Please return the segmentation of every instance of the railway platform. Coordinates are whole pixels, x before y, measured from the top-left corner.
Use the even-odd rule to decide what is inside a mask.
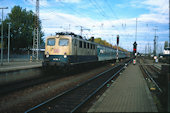
[[[23,61],[14,61],[16,62],[12,61],[14,62],[3,62],[3,65],[0,65],[0,85],[4,85],[9,83],[23,80],[28,79],[29,79],[39,76],[38,74],[41,73],[42,62],[41,61],[37,62]]]
[[[25,61],[18,61],[14,62],[11,62],[7,63],[9,62],[4,62],[3,65],[0,65],[0,73],[14,71],[22,70],[27,69],[35,68],[42,67],[42,61],[35,62]]]
[[[131,64],[120,74],[120,75],[106,91],[106,92],[102,94],[102,95],[92,106],[88,111],[89,112],[158,112],[156,105],[155,105],[150,91],[140,69],[138,64],[135,65]]]

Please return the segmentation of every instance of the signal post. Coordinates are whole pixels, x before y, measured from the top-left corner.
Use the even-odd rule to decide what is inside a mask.
[[[133,55],[136,56],[137,56],[137,45],[136,40],[133,45]]]
[[[116,62],[119,62],[118,55],[118,51],[119,39],[119,35],[117,35],[117,51],[116,58]]]

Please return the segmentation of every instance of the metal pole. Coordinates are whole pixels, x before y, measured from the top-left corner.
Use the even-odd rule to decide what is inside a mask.
[[[12,23],[8,23],[9,27],[8,28],[8,62],[9,64],[9,60],[10,50],[10,24]]]
[[[136,43],[137,35],[137,17],[136,20],[136,32],[135,37],[135,41]]]
[[[118,60],[118,55],[119,55],[118,51],[119,39],[119,35],[117,35],[117,62]]]
[[[118,59],[118,43],[117,45],[117,61]]]
[[[37,51],[37,57],[36,55],[37,59],[36,57],[37,62],[39,59],[39,30],[38,27],[36,33],[37,31],[37,49],[36,47]]]
[[[0,8],[1,9],[2,9],[2,14],[1,27],[1,67],[3,64],[3,9],[8,9],[8,7],[4,7],[4,8]]]
[[[154,29],[155,30],[155,34],[154,43],[154,56],[156,56],[156,49],[157,51],[156,44],[157,44],[156,41],[157,41],[156,30],[158,30],[156,25]]]
[[[83,31],[82,26],[80,26],[81,28],[81,35],[82,37],[82,33]]]
[[[1,27],[1,67],[3,64],[3,8],[2,10],[2,14]]]
[[[169,22],[169,45],[168,43],[169,46],[168,47],[170,48],[170,19]],[[170,10],[169,11],[169,18],[170,16]],[[169,4],[169,9],[170,9],[170,5]],[[170,107],[168,107],[169,109],[170,111]]]

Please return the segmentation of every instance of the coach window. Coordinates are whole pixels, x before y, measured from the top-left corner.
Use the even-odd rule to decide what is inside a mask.
[[[69,40],[67,39],[60,39],[59,42],[59,46],[68,46]]]
[[[95,45],[93,43],[93,49],[95,49]]]
[[[89,50],[89,44],[88,42],[87,47]]]
[[[74,44],[74,46],[77,46],[78,41],[75,39]]]
[[[55,44],[55,39],[53,38],[49,38],[47,41],[47,45],[52,46],[56,45]]]
[[[91,45],[91,50],[93,48],[93,44],[89,44]]]
[[[79,41],[79,47],[82,48],[82,41]]]
[[[84,42],[84,48],[86,48],[86,42]]]

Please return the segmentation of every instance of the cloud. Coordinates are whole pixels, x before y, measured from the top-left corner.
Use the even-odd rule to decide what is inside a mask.
[[[134,36],[135,34],[135,30],[136,18],[125,19],[113,20],[105,20],[101,21],[90,19],[91,18],[78,17],[70,14],[60,13],[56,11],[50,12],[41,11],[40,17],[46,20],[42,20],[43,27],[46,28],[50,29],[51,28],[53,30],[49,30],[48,33],[54,33],[54,27],[56,30],[55,32],[60,31],[68,29],[69,23],[71,27],[71,31],[79,34],[80,32],[80,25],[87,29],[88,28],[90,28],[90,33],[97,37],[101,37],[102,36],[104,38],[110,36],[108,37],[112,37],[112,35],[116,36],[118,34],[125,37],[128,36]],[[161,24],[163,23],[167,23],[166,19],[159,20],[154,18],[156,16],[144,14],[139,17],[138,21],[142,21],[138,23],[138,24],[142,23],[142,25],[137,25],[139,26],[138,31],[138,35],[140,36],[147,33],[150,34],[155,34],[152,28],[149,32],[148,30],[145,23],[144,26],[143,23],[148,22],[150,21],[152,22],[156,22]],[[85,30],[82,32],[85,34],[89,34],[89,31]],[[124,27],[122,26],[122,22],[126,22],[126,27]],[[163,31],[159,32],[161,33],[167,33],[167,30]]]
[[[78,3],[82,0],[56,0],[56,2],[60,2],[67,3]]]
[[[136,18],[132,18],[124,19],[123,18],[115,20],[97,20],[89,17],[85,17],[81,15],[76,15],[60,12],[62,11],[57,9],[50,12],[45,11],[47,10],[41,10],[40,16],[42,19],[46,19],[47,20],[42,20],[43,29],[45,32],[46,36],[50,35],[51,34],[55,35],[55,32],[69,31],[69,23],[70,25],[70,31],[76,33],[76,34],[80,34],[80,27],[75,27],[78,26],[83,26],[83,28],[88,28],[92,29],[90,31],[84,30],[83,29],[83,34],[84,36],[88,36],[88,38],[93,35],[95,38],[100,37],[102,37],[102,39],[107,41],[113,44],[114,46],[116,43],[116,35],[119,34],[120,36],[120,46],[129,50],[132,50],[132,46],[135,39]],[[138,50],[143,53],[145,49],[145,45],[149,42],[152,46],[150,47],[153,47],[153,43],[154,33],[153,27],[156,25],[159,27],[159,25],[164,27],[164,29],[160,28],[158,28],[159,30],[157,33],[159,37],[163,37],[163,36],[160,35],[167,35],[165,37],[167,36],[169,32],[166,28],[169,22],[169,16],[165,10],[164,8],[159,9],[157,8],[162,7],[159,3],[151,4],[154,0],[144,0],[141,5],[141,0],[139,6],[141,8],[145,8],[149,9],[149,13],[142,14],[137,17],[138,19],[138,26],[137,43],[139,43]],[[78,3],[81,1],[79,0],[56,0],[56,2],[73,3]],[[146,25],[148,22],[151,26],[147,26],[151,29],[148,29]],[[161,41],[165,40],[165,38],[161,38]],[[138,0],[136,3],[140,2]],[[164,0],[165,3],[166,0]]]
[[[46,1],[48,0],[39,0],[40,7],[41,6],[46,6],[44,7],[49,6],[50,6],[48,2]],[[27,0],[29,3],[30,4],[35,6],[36,4],[36,0]]]
[[[154,22],[158,23],[167,24],[169,23],[169,18],[168,20],[169,16],[168,15],[158,14],[153,13],[149,14],[143,14],[139,16],[139,20],[146,22]]]
[[[131,7],[140,8],[144,8],[149,10],[151,14],[152,13],[167,14],[169,13],[169,0],[141,0],[143,1],[139,0],[133,0],[130,2],[131,6]]]
[[[153,0],[145,0],[141,3],[148,6],[147,7],[150,11],[159,13],[164,14],[168,14],[169,10],[169,0],[155,0],[157,1]]]

